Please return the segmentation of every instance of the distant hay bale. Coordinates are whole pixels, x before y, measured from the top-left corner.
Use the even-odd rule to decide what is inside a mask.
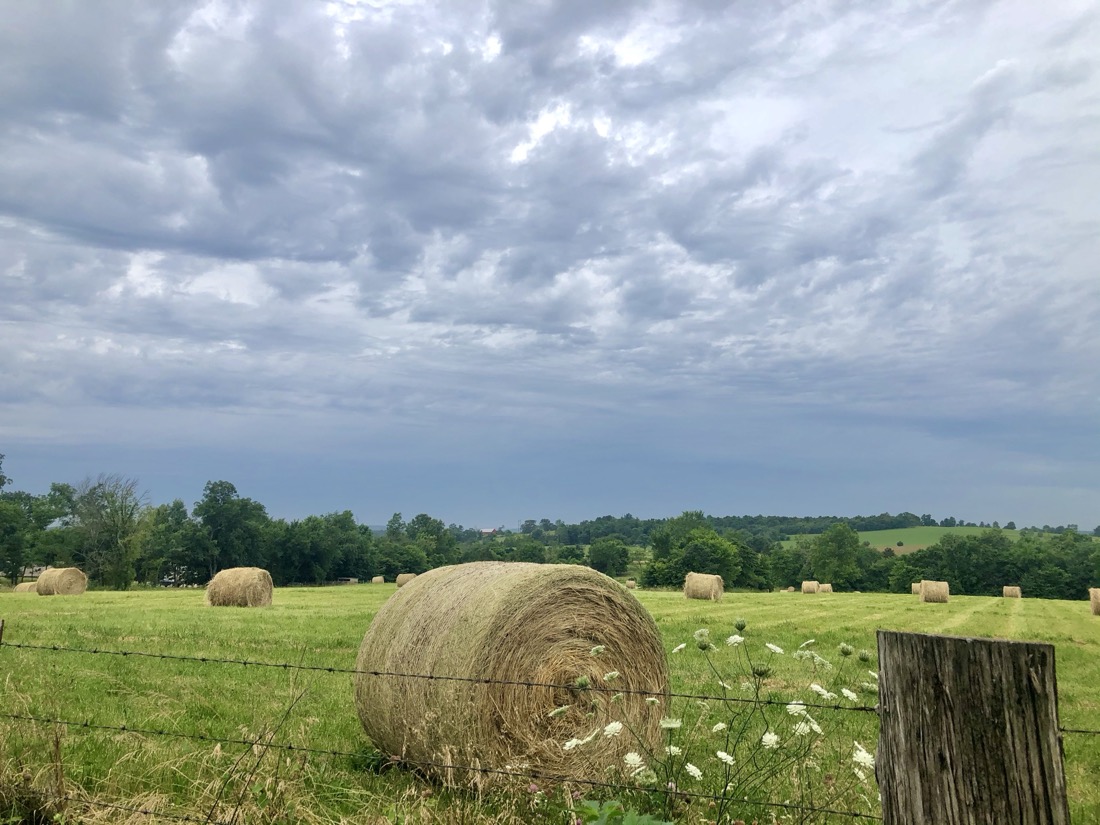
[[[819,584],[818,591],[820,593],[834,593],[833,588],[831,583],[823,583]]]
[[[398,588],[402,587],[418,576],[414,573],[401,573],[396,578],[396,584]]]
[[[380,576],[374,576],[371,580],[371,584],[380,584],[385,582],[384,576],[378,575]]]
[[[270,574],[262,568],[250,567],[228,568],[219,572],[211,579],[206,588],[205,601],[208,606],[259,607],[270,606],[272,602],[273,586]]]
[[[41,596],[64,595],[81,595],[87,590],[87,577],[80,569],[73,567],[67,568],[47,568],[38,578],[36,584],[36,593]]]
[[[636,580],[632,579],[628,579],[626,582],[626,587],[629,589],[636,589]]]
[[[921,587],[921,582],[915,582],[911,584],[911,594],[915,595],[919,595]]]
[[[819,592],[820,583],[815,580],[802,581],[801,590],[802,594],[815,594]]]
[[[1022,598],[1022,591],[1020,586],[1006,586],[1003,586],[1002,594],[1004,598]]]
[[[922,580],[921,584],[920,597],[921,602],[936,603],[947,603],[949,600],[949,586],[947,582],[943,581]]]
[[[684,594],[685,598],[717,601],[722,598],[724,591],[724,583],[721,576],[709,574],[690,572],[685,575]]]
[[[16,585],[13,589],[13,592],[18,593],[36,593],[37,582],[25,582]]]
[[[1092,615],[1100,616],[1100,588],[1090,588],[1089,591]]]
[[[795,590],[794,586],[789,586],[786,588],[786,592],[795,592]]]
[[[659,720],[665,714],[669,677],[663,642],[653,619],[632,594],[613,580],[585,566],[497,562],[474,562],[429,570],[393,595],[378,611],[363,640],[356,663],[356,705],[364,730],[382,754],[396,754],[448,785],[484,785],[509,781],[500,775],[464,771],[454,766],[524,766],[524,770],[573,777],[604,777],[608,765],[620,764],[628,751],[655,753],[664,746]],[[455,680],[369,675],[369,671],[459,677]],[[574,688],[584,684],[622,690],[622,698],[610,702],[610,694]],[[622,736],[604,736],[602,730],[613,721],[624,724]],[[582,746],[565,749],[563,743],[592,736]],[[645,697],[658,696],[662,704],[651,708]],[[618,674],[611,684],[604,679],[612,671]]]

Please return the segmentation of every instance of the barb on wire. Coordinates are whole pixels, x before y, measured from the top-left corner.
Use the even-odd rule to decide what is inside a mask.
[[[124,725],[114,726],[22,714],[0,713],[1,718],[67,726],[83,730],[106,730],[137,734],[185,738],[225,744],[239,744],[249,746],[260,744],[266,748],[347,757],[358,757],[358,753],[244,739],[222,738],[207,735],[138,728]],[[391,756],[388,760],[389,764],[421,768],[430,768],[538,780],[556,783],[570,783],[603,789],[637,791],[638,786],[553,773],[531,769],[494,768],[421,760],[410,760]],[[862,812],[747,799],[745,804],[795,811],[827,814],[855,819],[880,821],[882,817]],[[674,788],[644,788],[648,792],[709,801],[721,801],[723,796]],[[173,817],[185,821],[205,822],[206,820],[183,816]],[[158,813],[129,808],[137,813]],[[231,825],[231,823],[214,823],[214,825]]]
[[[493,685],[571,690],[578,687],[574,684],[569,684],[411,673],[391,671],[363,670],[333,666],[299,665],[288,663],[274,663],[253,660],[134,651],[126,651],[92,648],[78,648],[59,645],[40,645],[0,641],[0,647],[56,652],[148,658],[179,661],[191,661],[206,664],[229,664],[287,670],[293,670],[414,679]],[[618,688],[612,686],[590,685],[583,690],[601,693],[652,696],[659,695],[671,698],[729,703],[778,706],[786,706],[790,700],[752,699],[748,698],[679,692]],[[829,704],[810,702],[800,702],[806,708],[852,712],[878,713],[877,706]]]

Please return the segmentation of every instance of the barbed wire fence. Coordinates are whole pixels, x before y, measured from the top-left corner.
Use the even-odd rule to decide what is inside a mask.
[[[192,656],[157,652],[18,643],[4,640],[4,621],[0,619],[0,648],[38,652],[192,662],[201,665],[229,665],[241,667],[389,678],[418,679],[515,687],[573,689],[577,685],[532,681],[490,679],[358,669],[338,666],[310,665],[208,656]],[[109,725],[85,719],[66,719],[31,713],[0,712],[0,718],[16,723],[60,727],[76,732],[105,732],[182,739],[212,744],[353,759],[361,758],[364,752],[324,748],[290,742],[275,742],[269,735],[253,738],[217,736],[203,733],[130,725]],[[469,774],[499,776],[550,783],[565,783],[605,790],[636,792],[641,789],[636,785],[552,773],[535,769],[503,768],[385,757],[386,764],[423,770],[438,769]],[[213,818],[213,812],[202,818],[186,814],[71,795],[59,795],[54,800],[173,821],[204,823],[208,825],[236,825],[236,818],[226,823]],[[694,701],[788,707],[790,700],[752,699],[728,695],[614,688],[609,686],[593,685],[585,689],[593,693],[657,696]],[[878,814],[828,807],[751,799],[752,805],[781,811],[839,817],[857,821],[882,821]],[[878,715],[878,706],[798,701],[799,705],[807,709]],[[671,795],[684,799],[721,802],[722,795],[675,788],[647,787],[644,792]],[[1059,728],[1060,734],[1075,736],[1100,736],[1100,730],[1064,726]]]

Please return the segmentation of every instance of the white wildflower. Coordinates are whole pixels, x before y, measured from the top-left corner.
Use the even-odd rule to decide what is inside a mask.
[[[598,736],[600,732],[599,727],[591,732],[588,736],[581,740],[581,744],[587,744],[591,742]]]
[[[603,676],[603,680],[606,682],[612,682],[620,677],[620,671],[610,671]]]
[[[816,693],[820,696],[825,697],[830,693],[820,685],[816,683],[811,683],[809,687],[812,691]]]
[[[605,737],[612,737],[620,735],[623,729],[623,723],[618,721],[613,721],[604,728],[603,733]]]
[[[718,682],[719,686],[725,690],[732,690],[732,687],[724,681],[718,680]]]
[[[590,651],[590,656],[594,657],[599,655],[603,653],[606,648],[604,645],[598,645],[593,647]]]
[[[811,656],[816,666],[828,671],[828,670],[832,670],[833,666],[830,662],[819,655],[815,652],[811,652]]]
[[[681,728],[682,724],[682,720],[673,718],[662,718],[659,723],[660,727],[665,730],[673,730]]]
[[[799,701],[793,701],[786,706],[786,709],[789,714],[793,716],[802,715],[806,713],[805,704]]]
[[[629,768],[636,769],[644,766],[644,762],[641,756],[637,752],[631,751],[624,756],[624,762]]]
[[[869,769],[873,769],[875,765],[874,755],[866,750],[858,741],[854,741],[855,750],[852,759],[859,766]]]
[[[815,643],[816,639],[809,639],[802,643],[799,647],[800,649],[805,648]]]
[[[697,780],[702,779],[702,771],[697,767],[691,763],[685,763],[684,768],[688,774]]]
[[[717,722],[712,728],[712,733],[719,733],[727,729],[726,723],[722,722]]]
[[[673,745],[668,745],[666,749],[667,754],[674,757],[682,755],[682,750],[680,747]]]
[[[869,670],[868,669],[868,674],[872,676],[876,681],[878,680],[879,676],[877,671]]]
[[[794,727],[794,733],[799,736],[808,736],[811,732],[811,726],[804,721],[799,721]]]
[[[702,643],[709,642],[710,631],[706,628],[700,628],[693,633],[693,637],[696,642]]]
[[[850,701],[854,702],[858,700],[857,694],[850,690],[846,688],[842,688],[841,692],[844,697]]]
[[[636,780],[641,784],[646,785],[652,785],[658,783],[658,778],[655,772],[651,768],[645,767],[636,772],[635,775]]]
[[[781,655],[785,652],[781,647],[771,643],[766,643],[765,647],[773,653]]]
[[[792,658],[799,661],[804,660],[809,660],[813,658],[813,651],[799,649],[792,653]]]
[[[564,705],[556,708],[547,714],[549,718],[554,718],[562,715],[568,711],[571,705]]]
[[[778,735],[772,732],[766,732],[761,739],[761,745],[766,749],[775,749],[779,747],[779,739]]]
[[[686,643],[682,643],[671,650],[673,654],[680,652],[686,648]]]
[[[734,766],[734,759],[729,753],[720,750],[716,752],[717,758],[724,763],[729,766]]]
[[[754,688],[753,683],[745,681],[741,683],[740,687],[743,692],[752,692]]]
[[[563,750],[569,751],[583,744],[583,741],[577,738],[573,738],[565,742],[562,746]]]
[[[656,705],[660,703],[659,698],[651,696],[645,698],[646,703],[652,705]]]
[[[858,767],[853,769],[854,773],[861,781],[866,781],[866,774]]]
[[[819,735],[823,735],[823,731],[819,724],[811,717],[807,714],[805,717],[806,722],[808,723],[813,732]]]
[[[729,636],[726,640],[726,644],[729,646],[738,646],[744,643],[744,637],[737,634]]]

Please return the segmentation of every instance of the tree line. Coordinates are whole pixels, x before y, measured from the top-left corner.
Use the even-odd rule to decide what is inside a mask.
[[[721,574],[727,587],[765,590],[793,585],[810,578],[832,582],[837,589],[908,592],[910,582],[925,578],[950,581],[954,593],[997,595],[1002,584],[1020,584],[1027,595],[1079,599],[1087,586],[1100,580],[1100,544],[1072,527],[1027,530],[1013,542],[995,525],[979,536],[948,535],[934,546],[901,557],[859,541],[857,531],[924,524],[933,518],[908,513],[862,517],[711,516],[695,510],[667,520],[605,516],[573,524],[545,519],[524,521],[517,532],[503,528],[488,531],[449,524],[422,512],[407,521],[397,512],[382,529],[372,530],[347,510],[293,520],[271,517],[262,503],[241,495],[228,480],[209,481],[190,510],[181,499],[154,506],[135,479],[106,474],[74,484],[53,483],[47,493],[36,495],[12,489],[0,456],[0,571],[15,583],[27,566],[80,566],[98,586],[125,590],[134,583],[180,585],[203,584],[221,569],[239,566],[264,566],[277,584],[321,584],[343,578],[395,577],[399,572],[422,572],[442,565],[482,560],[585,564],[615,577],[630,571],[646,585],[679,587],[687,571]],[[805,534],[791,545],[782,543],[790,531]]]

